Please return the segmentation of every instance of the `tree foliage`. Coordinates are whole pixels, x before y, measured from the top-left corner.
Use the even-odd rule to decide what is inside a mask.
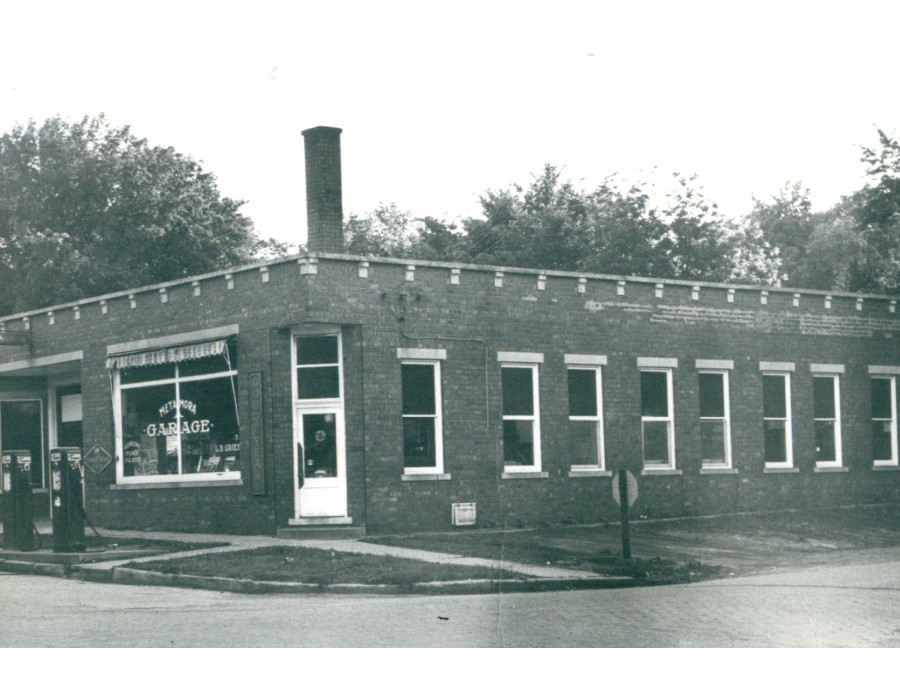
[[[32,121],[0,136],[0,313],[5,314],[234,266],[270,252],[285,251],[277,242],[258,240],[250,220],[239,212],[242,203],[220,195],[213,175],[204,171],[197,162],[166,147],[153,146],[131,134],[129,127],[113,127],[102,116],[71,123],[54,117],[39,125]]]

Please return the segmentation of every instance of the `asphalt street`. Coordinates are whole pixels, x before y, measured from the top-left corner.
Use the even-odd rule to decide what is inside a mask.
[[[7,647],[201,647],[701,647],[900,647],[900,548],[865,553],[864,562],[674,586],[640,588],[458,596],[434,596],[244,595],[194,590],[90,583],[46,577],[0,574],[0,646]]]

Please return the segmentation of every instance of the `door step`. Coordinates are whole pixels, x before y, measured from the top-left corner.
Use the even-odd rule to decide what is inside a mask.
[[[304,517],[288,520],[288,527],[283,527],[277,530],[276,536],[280,538],[297,539],[324,539],[322,540],[360,538],[366,536],[366,529],[364,525],[353,525],[351,517]]]

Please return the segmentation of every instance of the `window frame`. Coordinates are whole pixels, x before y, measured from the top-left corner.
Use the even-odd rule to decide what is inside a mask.
[[[47,458],[47,424],[48,420],[46,410],[47,405],[44,398],[33,396],[12,394],[0,400],[0,407],[6,403],[36,402],[38,406],[41,447],[39,453],[31,452],[31,481],[32,491],[43,491],[48,489],[48,480],[45,462]],[[33,480],[36,463],[39,467],[41,481],[39,485],[35,485]],[[0,417],[0,439],[2,439],[2,430],[3,426],[2,417]]]
[[[431,467],[409,467],[405,465],[405,451],[403,474],[411,476],[422,475],[442,475],[444,471],[442,396],[441,382],[442,378],[440,359],[422,359],[400,358],[401,372],[401,421],[410,418],[421,419],[427,417],[433,418],[434,428],[435,465]],[[402,365],[424,365],[433,367],[432,373],[434,392],[434,413],[430,415],[421,413],[409,414],[403,413],[402,392]],[[401,449],[404,435],[401,430]]]
[[[175,384],[175,401],[180,403],[180,384],[228,378],[233,386],[238,374],[237,366],[217,372],[181,377],[179,373],[179,362],[173,362],[174,377],[122,384],[120,367],[112,371],[114,426],[116,457],[116,485],[164,485],[173,483],[233,480],[238,481],[242,479],[242,470],[186,473],[183,465],[180,426],[181,417],[180,409],[176,409],[176,421],[179,432],[178,459],[179,472],[153,475],[139,475],[125,476],[124,469],[123,392],[131,390],[138,391],[142,388]],[[235,401],[235,416],[239,424],[238,405]]]
[[[343,364],[343,338],[340,331],[329,328],[324,328],[320,330],[308,330],[292,333],[291,338],[291,381],[292,401],[295,407],[343,406],[344,383]],[[336,367],[338,379],[338,395],[321,398],[308,398],[300,399],[299,394],[299,373],[301,369],[315,369],[325,367]],[[299,355],[298,342],[304,338],[315,338],[318,337],[335,337],[337,341],[337,362],[320,363],[300,365],[298,359]]]
[[[504,456],[503,461],[503,472],[508,474],[523,473],[542,473],[542,460],[540,422],[539,370],[540,362],[502,360],[500,364],[501,376],[501,407],[502,423],[509,421],[532,422],[533,464],[529,466],[521,465],[507,465]],[[531,371],[532,400],[532,415],[508,415],[504,412],[506,406],[502,398],[502,376],[503,370],[508,368],[515,369],[527,369]],[[501,429],[501,454],[505,446],[503,433],[504,425]]]
[[[766,376],[774,376],[783,378],[785,401],[785,418],[765,417],[765,388],[762,389],[763,421],[763,449],[764,468],[769,469],[794,469],[792,426],[791,376],[791,370],[762,369],[761,374],[760,386],[762,387]],[[767,421],[783,421],[785,425],[785,461],[766,461],[765,446],[765,429]]]
[[[568,373],[573,370],[594,372],[595,376],[595,393],[597,408],[597,414],[590,416],[573,415],[568,411],[568,422],[594,422],[596,432],[597,464],[583,464],[571,463],[570,471],[606,471],[605,461],[604,418],[603,412],[602,363],[590,363],[586,361],[570,360],[567,355],[566,361],[567,391],[568,398]]]
[[[662,373],[666,375],[667,402],[667,416],[646,416],[641,412],[641,439],[642,469],[649,471],[669,471],[676,470],[676,459],[674,421],[674,381],[673,377],[674,367],[648,366],[639,366],[639,376],[644,373]],[[667,464],[648,463],[645,454],[645,438],[644,429],[645,423],[662,422],[667,423],[667,451],[669,460]],[[643,402],[639,401],[639,407],[643,411]],[[640,385],[638,391],[640,395]]]
[[[707,461],[702,458],[702,439],[700,448],[701,470],[730,470],[733,466],[733,456],[731,440],[730,393],[730,370],[715,368],[698,368],[698,410],[700,402],[699,374],[715,374],[722,375],[723,403],[723,417],[704,416],[700,412],[699,419],[701,426],[700,434],[702,438],[702,422],[722,422],[724,431],[725,455],[725,461]]]
[[[890,460],[882,459],[875,459],[873,450],[873,461],[872,465],[876,467],[897,467],[900,463],[898,459],[897,416],[897,378],[895,374],[879,373],[870,373],[870,400],[871,398],[871,381],[878,379],[889,379],[890,390],[891,418],[877,418],[872,415],[871,422],[889,422],[891,426],[891,437],[890,435],[892,457]]]
[[[840,388],[840,373],[812,373],[813,385],[813,400],[814,446],[815,444],[815,428],[818,422],[831,422],[834,428],[835,460],[818,461],[818,451],[813,452],[816,457],[815,464],[816,468],[839,468],[843,466],[841,427]],[[815,416],[815,379],[831,379],[834,402],[834,418],[819,418]]]

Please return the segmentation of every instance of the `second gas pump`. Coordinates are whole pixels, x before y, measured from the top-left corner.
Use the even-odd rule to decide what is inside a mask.
[[[52,448],[50,453],[51,473],[51,510],[54,552],[83,552],[85,548],[84,476],[81,452],[80,448],[70,447]]]

